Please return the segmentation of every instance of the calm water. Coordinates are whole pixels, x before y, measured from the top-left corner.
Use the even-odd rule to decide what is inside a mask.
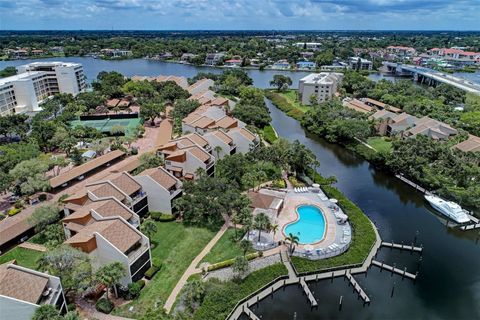
[[[420,267],[420,276],[415,285],[410,279],[402,281],[401,277],[373,268],[369,272],[367,278],[362,275],[356,277],[372,301],[371,305],[364,308],[362,303],[343,279],[315,283],[310,285],[319,303],[319,309],[311,311],[307,299],[296,285],[275,294],[273,300],[267,299],[254,311],[263,319],[436,319],[480,319],[480,235],[478,231],[464,232],[445,228],[441,219],[425,203],[421,195],[392,176],[375,169],[365,161],[340,146],[329,144],[322,140],[307,136],[297,121],[289,117],[269,103],[273,124],[280,136],[292,141],[296,139],[303,143],[315,153],[321,164],[319,171],[326,176],[335,175],[338,180],[336,186],[361,208],[376,223],[383,239],[389,241],[411,243],[418,231],[417,244],[423,244],[425,249]],[[408,252],[392,251],[385,248],[380,251],[377,259],[415,273],[418,267],[419,256]],[[338,307],[339,298],[343,295],[343,308],[339,312]],[[394,297],[390,297],[395,282]]]
[[[308,205],[304,205],[297,208],[297,212],[299,217],[297,221],[293,223],[287,225],[284,231],[284,234],[289,235],[290,233],[294,235],[298,236],[300,244],[306,244],[315,243],[320,241],[324,238],[325,228],[325,219],[323,214],[320,209],[315,206]]]
[[[441,219],[425,203],[421,195],[391,176],[375,169],[367,162],[341,147],[307,136],[297,121],[287,116],[269,103],[274,126],[280,135],[292,141],[297,139],[313,151],[321,163],[320,171],[324,176],[335,175],[339,181],[336,186],[369,215],[379,228],[383,240],[411,243],[417,233],[417,244],[423,243],[425,249],[420,267],[421,274],[415,285],[409,280],[402,281],[400,277],[372,268],[367,277],[357,276],[358,280],[372,300],[371,305],[364,308],[342,278],[331,283],[327,281],[310,285],[319,303],[318,310],[311,311],[306,299],[298,287],[294,286],[276,294],[273,299],[262,302],[256,312],[264,319],[330,319],[334,318],[349,319],[480,319],[480,247],[478,231],[463,232],[446,228]],[[199,68],[192,66],[143,60],[106,61],[89,58],[64,58],[60,60],[82,63],[90,82],[102,70],[120,72],[128,76],[169,74],[190,77],[199,72],[222,72],[219,68]],[[407,267],[410,272],[418,271],[418,255],[382,249],[377,259],[391,264],[395,263],[400,268]],[[256,86],[266,88],[273,75],[282,73],[290,75],[295,85],[306,73],[248,70]],[[0,68],[31,62],[30,61],[0,61]],[[343,310],[338,312],[339,296],[343,296]],[[476,74],[461,74],[473,78],[480,77]],[[394,297],[390,298],[392,288],[395,283]]]

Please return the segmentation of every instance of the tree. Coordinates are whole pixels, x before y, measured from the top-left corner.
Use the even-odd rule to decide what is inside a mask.
[[[35,232],[39,232],[45,229],[49,225],[59,220],[60,219],[59,208],[54,204],[49,204],[36,208],[31,216],[28,220],[29,224],[35,227]]]
[[[244,258],[245,257],[248,251],[252,249],[252,245],[251,241],[247,240],[248,239],[244,239],[240,241],[239,245],[242,250],[243,254]]]
[[[157,231],[157,227],[154,221],[150,219],[145,219],[141,225],[141,230],[143,234],[144,234],[150,239],[154,236]]]
[[[125,127],[121,125],[115,125],[111,127],[110,132],[111,135],[114,136],[124,135],[125,133]]]
[[[291,255],[294,252],[296,244],[297,246],[299,242],[299,237],[290,233],[289,234],[285,239],[289,244],[289,251]]]
[[[49,251],[45,252],[38,262],[39,268],[42,271],[61,278],[62,285],[66,295],[70,292],[78,293],[84,290],[90,286],[92,282],[92,269],[89,258],[87,254],[71,247],[67,245],[64,245]]]
[[[33,194],[38,191],[46,191],[50,188],[50,184],[45,174],[48,169],[48,164],[43,161],[39,159],[33,159],[29,160],[25,160],[16,165],[9,173],[12,179],[18,193],[25,195],[29,195]]]
[[[202,303],[206,293],[206,289],[203,281],[199,280],[194,280],[187,283],[184,290],[185,303],[189,308],[192,312],[193,311]]]
[[[59,310],[57,310],[55,306],[50,304],[42,304],[42,305],[35,309],[35,311],[32,317],[32,320],[61,320],[63,317],[59,315]]]
[[[0,78],[7,77],[11,76],[16,75],[17,72],[15,67],[11,66],[9,66],[0,71]]]
[[[95,274],[96,281],[106,286],[107,288],[107,292],[106,297],[109,302],[108,290],[113,287],[116,296],[118,297],[116,285],[126,274],[125,268],[123,264],[119,262],[113,262],[99,268]]]
[[[273,236],[275,236],[276,232],[277,232],[279,227],[278,224],[274,224],[270,225],[270,231],[273,232]]]
[[[219,154],[220,156],[220,152],[222,152],[223,148],[220,146],[216,146],[215,145],[214,150],[216,154],[216,158],[218,159],[220,158]]]
[[[270,81],[270,86],[272,86],[276,87],[278,92],[288,89],[289,86],[292,85],[292,80],[290,77],[282,75],[274,75],[273,80]]]
[[[235,258],[234,263],[232,268],[234,275],[235,278],[239,280],[241,279],[248,273],[249,269],[249,264],[247,259],[243,256],[239,256]]]
[[[161,113],[165,111],[165,108],[163,104],[158,102],[150,101],[144,101],[140,103],[140,115],[146,120],[150,120],[152,126],[156,125],[155,124],[155,119],[161,115]]]
[[[135,171],[136,174],[140,173],[147,169],[154,168],[156,168],[162,165],[163,165],[163,160],[153,152],[146,152],[142,154],[141,154],[139,158],[139,162],[140,164],[139,166]]]
[[[325,51],[318,54],[316,58],[316,62],[317,66],[330,65],[332,64],[335,57],[332,51],[328,50],[329,51]]]
[[[259,212],[255,217],[254,222],[255,228],[259,231],[258,240],[259,242],[261,238],[261,232],[268,229],[271,223],[270,218],[263,212]]]

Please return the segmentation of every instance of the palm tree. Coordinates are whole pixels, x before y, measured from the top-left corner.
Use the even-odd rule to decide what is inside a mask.
[[[258,241],[260,241],[261,236],[261,232],[262,230],[266,230],[269,228],[271,221],[270,223],[270,219],[265,213],[261,212],[255,217],[255,228],[257,228],[259,232]]]
[[[215,151],[217,156],[216,156],[218,160],[219,158],[219,153],[223,150],[221,146],[215,146],[214,148],[214,152]]]
[[[157,231],[157,227],[154,221],[150,219],[145,219],[141,226],[141,231],[151,240],[153,236]]]
[[[279,227],[278,224],[272,224],[270,227],[270,231],[274,232],[273,233],[273,236],[275,236],[276,232],[277,232]]]
[[[114,287],[115,294],[118,298],[117,288],[116,290],[116,284],[126,275],[126,271],[124,265],[119,262],[114,262],[103,266],[96,272],[95,277],[98,282],[105,285],[107,288],[106,298],[109,302],[108,295],[109,288]]]
[[[289,243],[289,248],[290,254],[292,254],[295,248],[295,245],[298,245],[299,241],[299,237],[290,233],[289,234],[286,238],[286,242],[287,240]]]
[[[42,305],[36,309],[32,317],[33,320],[46,320],[58,318],[59,314],[59,312],[55,307],[55,306],[48,304],[44,304]]]
[[[243,252],[243,256],[245,257],[247,252],[252,248],[252,243],[248,240],[246,239],[244,239],[240,241],[239,245]]]

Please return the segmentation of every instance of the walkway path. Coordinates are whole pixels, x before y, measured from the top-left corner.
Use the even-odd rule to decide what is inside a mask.
[[[27,242],[23,242],[17,247],[21,247],[27,249],[43,252],[45,252],[48,250],[45,246],[33,243]]]
[[[201,261],[210,251],[227,230],[231,222],[227,221],[225,223],[219,231],[204,248],[191,263],[178,282],[172,291],[165,304],[164,307],[167,313],[169,313],[175,302],[177,296],[180,292],[190,276],[202,271],[196,267]]]
[[[74,302],[77,304],[79,313],[82,319],[87,319],[110,320],[131,320],[133,319],[121,317],[103,313],[96,310],[94,305],[93,304],[88,302],[83,299],[78,299]]]

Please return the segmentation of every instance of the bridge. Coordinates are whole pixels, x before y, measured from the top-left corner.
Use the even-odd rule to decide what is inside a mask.
[[[395,75],[413,77],[414,81],[431,86],[435,86],[441,83],[444,83],[455,87],[465,91],[480,95],[480,84],[469,81],[463,78],[453,76],[431,69],[423,67],[390,62],[384,62],[383,64],[388,72]]]

